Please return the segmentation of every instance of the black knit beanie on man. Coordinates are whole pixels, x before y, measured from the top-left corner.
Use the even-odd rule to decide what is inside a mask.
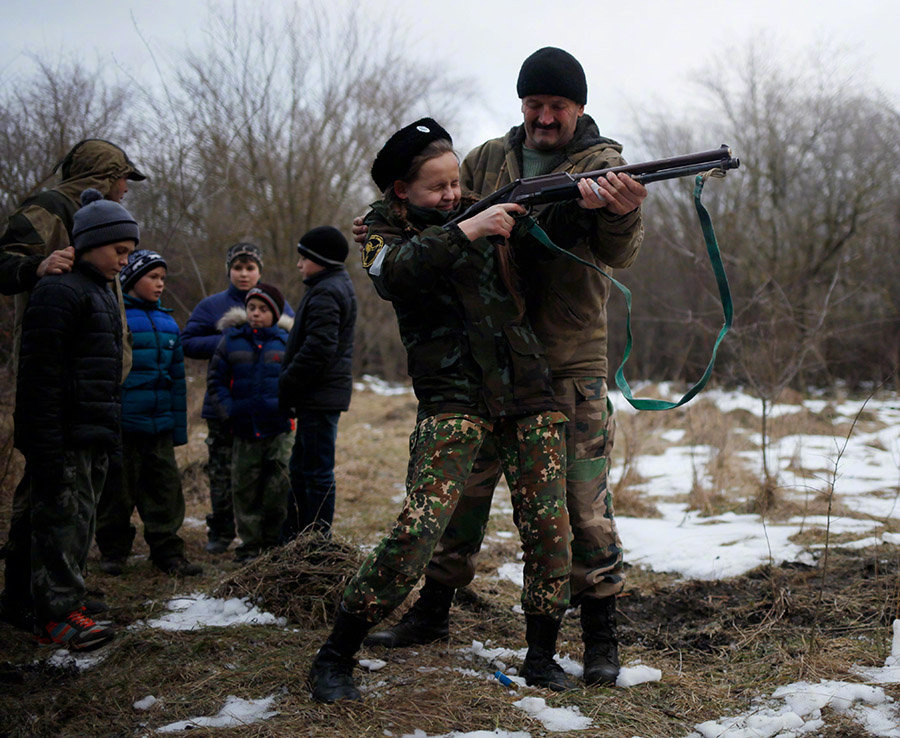
[[[330,226],[319,226],[309,231],[301,237],[297,246],[298,252],[308,259],[326,268],[341,268],[348,255],[349,249],[347,239],[338,229]]]
[[[371,175],[380,192],[387,190],[395,181],[403,178],[409,170],[413,160],[427,145],[436,140],[445,139],[452,145],[452,138],[446,130],[431,118],[426,117],[416,121],[395,132],[388,140],[376,156],[371,171]]]
[[[130,254],[128,262],[119,273],[119,278],[123,292],[127,292],[147,273],[153,269],[160,266],[167,268],[167,263],[159,253],[148,249],[138,249]]]
[[[284,310],[285,298],[279,289],[272,285],[260,282],[255,286],[249,289],[244,299],[245,305],[253,298],[261,300],[268,306],[275,316],[274,323],[278,322]]]
[[[530,95],[548,95],[564,97],[582,105],[587,103],[587,85],[584,71],[581,64],[569,53],[557,47],[543,47],[532,54],[522,63],[517,82],[517,94],[520,99]]]
[[[85,252],[90,249],[126,240],[133,240],[136,247],[139,242],[139,228],[131,214],[119,203],[104,198],[101,192],[93,188],[88,188],[81,193],[82,207],[75,212],[73,228],[73,244],[76,254]]]
[[[226,256],[226,271],[229,272],[236,261],[240,258],[248,258],[256,262],[261,272],[263,265],[263,261],[261,249],[257,245],[247,242],[237,242],[228,249]]]

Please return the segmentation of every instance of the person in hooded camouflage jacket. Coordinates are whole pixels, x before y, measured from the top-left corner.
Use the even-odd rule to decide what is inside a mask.
[[[569,601],[569,524],[564,502],[565,451],[562,430],[565,419],[553,400],[547,363],[518,298],[508,244],[493,244],[487,236],[509,237],[519,205],[497,205],[456,225],[449,222],[460,206],[458,162],[448,133],[431,118],[423,118],[395,133],[377,156],[371,175],[386,198],[374,204],[366,220],[370,231],[362,262],[380,295],[393,303],[408,358],[408,368],[419,403],[417,425],[411,436],[406,501],[394,527],[370,555],[346,587],[333,631],[314,659],[309,679],[314,699],[326,702],[361,697],[352,680],[353,657],[369,629],[393,611],[406,597],[420,577],[454,509],[480,449],[488,444],[499,457],[509,485],[524,552],[525,569],[522,599],[529,647],[522,673],[528,683],[563,690],[573,685],[553,658],[560,620]]]

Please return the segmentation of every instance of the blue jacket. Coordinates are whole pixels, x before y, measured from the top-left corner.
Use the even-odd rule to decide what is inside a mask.
[[[291,430],[290,417],[279,410],[278,391],[278,380],[292,320],[291,316],[283,316],[277,325],[269,328],[254,329],[249,326],[245,310],[241,307],[229,310],[218,323],[223,335],[211,361],[207,378],[207,391],[216,419],[227,421],[236,436],[249,439],[267,438]]]
[[[185,367],[178,326],[169,309],[161,307],[159,302],[150,303],[127,293],[124,297],[128,325],[133,338],[133,361],[131,370],[122,387],[122,428],[124,432],[156,435],[172,431],[174,446],[187,444]]]
[[[202,299],[192,312],[181,334],[184,356],[192,359],[211,360],[222,337],[222,331],[216,326],[228,311],[235,307],[243,308],[246,292],[229,283],[227,290]],[[219,417],[212,403],[208,386],[202,410],[202,417],[206,419],[215,419]],[[285,302],[284,314],[293,317],[294,313],[290,305]]]

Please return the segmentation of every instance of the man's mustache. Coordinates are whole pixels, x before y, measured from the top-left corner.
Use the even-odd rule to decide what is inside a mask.
[[[550,130],[555,130],[560,128],[560,123],[556,122],[549,124],[543,124],[536,121],[532,126],[537,129]]]

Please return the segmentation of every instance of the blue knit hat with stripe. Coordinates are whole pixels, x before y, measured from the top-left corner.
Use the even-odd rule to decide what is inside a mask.
[[[129,291],[144,274],[159,266],[167,268],[167,264],[163,257],[157,252],[147,249],[140,249],[130,253],[128,264],[119,272],[119,278],[123,292]]]

